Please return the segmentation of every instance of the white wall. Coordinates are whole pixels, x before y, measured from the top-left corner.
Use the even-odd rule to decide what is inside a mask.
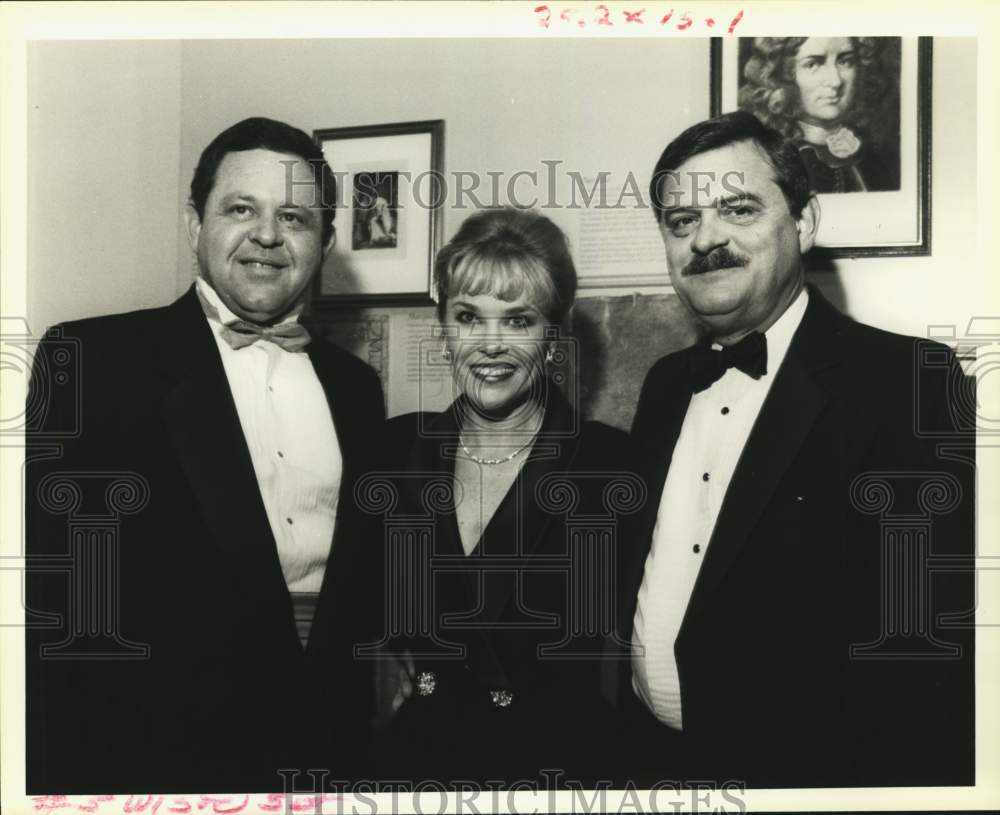
[[[58,321],[163,304],[173,299],[176,288],[180,132],[181,52],[180,43],[140,41],[104,42],[31,42],[28,49],[28,266],[27,299],[29,325],[36,334]]]
[[[977,54],[975,38],[935,38],[933,48],[932,191],[932,256],[838,260],[835,274],[813,274],[810,279],[826,291],[843,290],[846,310],[858,320],[904,334],[926,336],[929,324],[954,324],[960,334],[971,316],[984,313],[982,297],[990,278],[990,271],[976,265],[977,118]]]
[[[479,197],[489,199],[487,171],[503,172],[504,185],[517,171],[538,172],[541,203],[547,198],[543,160],[561,161],[562,205],[569,201],[563,170],[577,170],[584,174],[606,171],[621,179],[630,170],[649,175],[660,151],[681,122],[692,122],[707,116],[709,77],[707,40],[517,40],[452,39],[300,41],[190,41],[183,46],[181,175],[188,178],[204,145],[223,128],[244,117],[260,114],[288,121],[306,130],[432,119],[445,120],[444,172],[455,204],[455,173],[468,173],[484,180]],[[471,211],[449,207],[443,216],[446,240]],[[564,208],[545,211],[571,234],[576,226],[578,213]],[[657,240],[652,217],[640,220],[643,227]],[[532,194],[530,184],[517,186],[522,202]],[[662,97],[664,104],[650,104],[653,94]]]
[[[432,118],[446,119],[445,170],[480,171],[538,165],[541,158],[590,161],[646,173],[670,137],[708,114],[708,40],[321,40],[37,43],[29,50],[29,314],[34,331],[54,321],[169,302],[191,282],[191,261],[179,215],[199,152],[218,131],[245,116],[263,114],[311,129]],[[986,275],[975,264],[976,112],[976,51],[973,39],[936,39],[934,49],[932,257],[838,260],[835,271],[811,276],[859,319],[903,333],[924,334],[928,323],[963,323],[977,311],[976,291]],[[451,235],[466,212],[446,212],[445,237]]]

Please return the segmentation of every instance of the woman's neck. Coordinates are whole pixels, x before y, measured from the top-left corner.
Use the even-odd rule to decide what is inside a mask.
[[[529,400],[504,416],[493,416],[479,412],[466,403],[465,407],[458,417],[461,435],[467,443],[472,442],[483,447],[508,445],[513,442],[521,445],[530,436],[537,434],[541,427],[544,417],[544,405],[538,400]]]

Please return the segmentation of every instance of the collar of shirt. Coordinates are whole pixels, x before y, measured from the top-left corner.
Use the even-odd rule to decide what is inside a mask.
[[[794,335],[804,316],[808,303],[808,291],[804,286],[798,295],[792,303],[772,326],[764,334],[767,345],[767,372],[761,379],[771,379],[780,367],[787,353]],[[716,350],[721,350],[722,346],[714,342],[711,347]]]
[[[229,309],[215,290],[203,277],[199,276],[195,280],[195,284],[202,295],[217,311],[220,319],[217,325],[221,326],[229,325],[242,319],[236,315]],[[280,325],[297,321],[304,307],[301,303],[293,309],[286,317],[275,324]],[[210,324],[217,322],[209,317]]]

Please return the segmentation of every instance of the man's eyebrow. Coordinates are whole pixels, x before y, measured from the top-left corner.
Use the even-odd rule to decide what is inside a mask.
[[[248,193],[244,193],[237,191],[233,191],[222,196],[221,199],[224,202],[235,200],[244,200],[256,203],[256,198],[252,195]]]
[[[714,203],[715,206],[724,205],[731,205],[735,203],[741,203],[750,202],[765,205],[763,199],[751,192],[742,192],[720,197]]]
[[[222,196],[220,200],[224,205],[234,201],[245,201],[256,205],[260,202],[253,194],[235,191]],[[277,209],[293,209],[300,210],[311,213],[316,207],[304,204],[293,202],[282,202],[277,205]]]
[[[750,192],[736,193],[717,197],[708,202],[684,206],[668,207],[663,209],[663,218],[679,212],[694,212],[706,209],[715,209],[721,206],[731,206],[735,204],[751,202],[763,206],[766,202],[759,196]]]

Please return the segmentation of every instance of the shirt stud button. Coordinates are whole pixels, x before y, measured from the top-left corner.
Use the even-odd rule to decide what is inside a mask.
[[[284,458],[284,456],[283,452],[279,450],[277,453],[278,457],[283,458]]]
[[[287,517],[286,520],[289,525],[293,525],[293,521],[291,517]]]
[[[700,545],[698,544],[694,544],[692,548],[694,553],[700,553],[701,549]]]
[[[726,406],[725,406],[721,408],[721,414],[724,415],[728,415],[730,411],[730,409]]]
[[[708,472],[704,473],[703,472],[702,479],[704,482],[708,482],[710,480],[710,476]]]

